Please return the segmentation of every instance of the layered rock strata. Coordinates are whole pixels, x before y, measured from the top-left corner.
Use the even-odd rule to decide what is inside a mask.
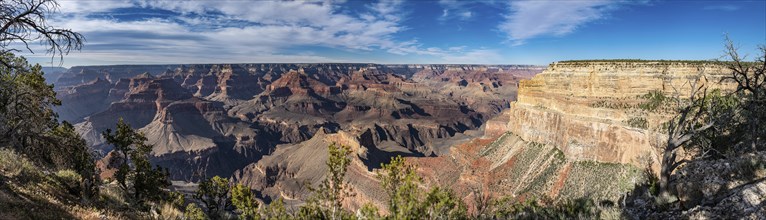
[[[520,83],[518,101],[513,103],[509,113],[511,119],[507,126],[508,131],[528,141],[552,145],[560,149],[568,158],[613,163],[631,163],[639,166],[638,157],[649,156],[658,164],[657,149],[665,139],[660,130],[661,124],[666,121],[672,112],[662,111],[648,111],[639,106],[647,101],[643,96],[651,92],[659,92],[668,96],[680,95],[681,98],[688,96],[693,87],[706,83],[711,89],[718,88],[729,89],[735,87],[728,81],[720,81],[730,73],[725,67],[709,64],[674,62],[564,62],[551,64],[545,71],[531,79]],[[700,77],[700,82],[694,83]]]
[[[431,156],[447,153],[449,145],[446,140],[478,127],[508,105],[515,93],[519,81],[541,69],[533,66],[428,65],[328,64],[196,64],[192,65],[139,65],[74,67],[60,77],[57,89],[63,98],[72,97],[59,109],[66,120],[81,122],[75,125],[91,145],[105,155],[111,150],[100,136],[101,132],[110,128],[121,118],[147,135],[150,144],[155,145],[152,155],[154,163],[170,168],[173,179],[194,180],[215,175],[230,176],[233,172],[257,161],[275,151],[278,144],[294,144],[308,140],[321,130],[331,133],[345,131],[362,145],[377,152],[387,149],[400,149],[408,155]],[[390,158],[372,155],[364,162],[369,170]],[[92,82],[83,84],[79,82],[93,78]]]

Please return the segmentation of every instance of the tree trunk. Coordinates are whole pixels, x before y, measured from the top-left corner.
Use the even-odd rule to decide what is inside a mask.
[[[673,141],[669,141],[668,145],[665,150],[663,154],[659,182],[659,191],[660,195],[664,196],[671,195],[669,188],[670,178],[673,171],[676,155],[674,151],[677,147],[672,145]]]

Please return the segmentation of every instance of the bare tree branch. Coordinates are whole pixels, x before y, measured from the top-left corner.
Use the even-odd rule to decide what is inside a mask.
[[[0,1],[0,43],[0,52],[4,53],[11,52],[18,52],[19,50],[12,47],[14,43],[21,43],[29,52],[34,53],[29,44],[33,42],[38,42],[45,47],[46,53],[51,54],[53,60],[57,55],[63,63],[63,56],[74,50],[80,50],[85,42],[84,36],[69,29],[64,29],[56,28],[48,23],[48,18],[57,12],[59,5],[53,0],[14,0],[10,1]],[[8,62],[2,62],[2,64],[8,66]]]

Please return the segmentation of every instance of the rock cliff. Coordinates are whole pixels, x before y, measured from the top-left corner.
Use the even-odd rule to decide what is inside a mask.
[[[528,141],[556,146],[569,158],[579,160],[591,160],[612,163],[631,163],[638,166],[638,156],[648,156],[658,163],[656,150],[665,140],[659,128],[662,123],[668,120],[669,113],[661,111],[647,111],[640,106],[647,101],[643,96],[651,92],[659,92],[671,96],[676,93],[686,96],[692,88],[690,84],[694,78],[704,74],[703,81],[713,88],[733,88],[731,84],[720,80],[730,72],[722,66],[700,63],[668,62],[562,62],[552,64],[544,71],[531,79],[520,83],[518,101],[513,103],[508,114],[512,117],[507,126],[508,131]]]

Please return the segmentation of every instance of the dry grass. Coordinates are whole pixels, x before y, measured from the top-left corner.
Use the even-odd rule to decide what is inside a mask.
[[[183,212],[171,204],[167,203],[163,203],[159,209],[158,214],[159,215],[154,217],[155,219],[168,220],[183,219]]]
[[[63,170],[55,172],[49,174],[23,156],[16,153],[12,150],[3,148],[0,151],[0,219],[113,219],[137,219],[136,214],[125,213],[107,206],[94,207],[83,201],[78,197],[70,194],[71,189],[78,189],[81,176],[72,170]],[[117,205],[128,205],[116,195],[121,195],[107,187],[103,187],[107,190],[102,190],[111,201],[121,201],[111,203]],[[96,201],[91,204],[105,204],[101,201]]]
[[[39,169],[30,161],[26,158],[18,154],[11,149],[4,148],[0,148],[0,174],[7,177],[14,178],[22,176],[35,176],[39,175]]]

